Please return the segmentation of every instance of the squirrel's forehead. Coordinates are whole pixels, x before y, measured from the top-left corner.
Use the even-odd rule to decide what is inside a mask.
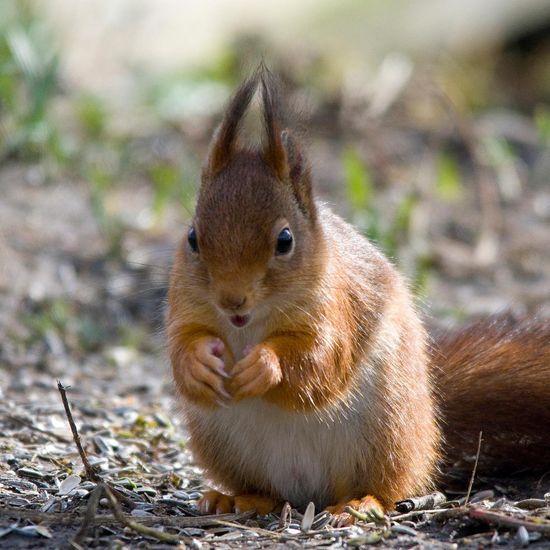
[[[197,216],[196,229],[200,240],[203,245],[214,247],[220,246],[238,248],[244,245],[250,248],[260,246],[264,243],[273,239],[273,231],[277,218],[269,212],[250,212],[235,210],[237,211],[227,211],[219,216],[207,217]]]
[[[200,190],[197,208],[207,208],[213,210],[218,214],[230,214],[234,211],[253,210],[264,208],[276,209],[284,200],[284,195],[281,183],[273,180],[247,174],[230,180],[223,179],[215,180]]]
[[[268,189],[262,188],[254,189],[249,185],[235,185],[219,191],[199,196],[195,217],[198,234],[204,236],[211,234],[223,235],[225,233],[241,233],[243,237],[246,235],[258,238],[271,236],[275,222],[281,217],[285,217],[288,210],[285,204],[284,198]]]
[[[273,243],[269,242],[265,234],[252,231],[231,231],[230,229],[218,231],[218,226],[212,231],[207,233],[205,239],[201,240],[199,235],[199,246],[203,259],[209,267],[211,274],[218,274],[238,272],[244,266],[251,270],[255,265],[258,269],[267,263],[271,257]]]

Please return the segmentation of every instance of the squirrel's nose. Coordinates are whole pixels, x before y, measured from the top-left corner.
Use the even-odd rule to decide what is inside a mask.
[[[247,300],[246,296],[234,294],[225,294],[220,297],[220,304],[223,309],[230,310],[237,310],[244,306]]]

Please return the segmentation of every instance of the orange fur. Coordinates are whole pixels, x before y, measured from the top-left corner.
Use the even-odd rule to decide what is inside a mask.
[[[282,373],[279,358],[275,351],[267,342],[256,346],[240,361],[235,365],[231,371],[231,378],[228,384],[228,388],[232,395],[234,400],[237,401],[247,398],[261,396],[273,388],[277,387],[280,383],[282,378]]]
[[[249,495],[229,496],[213,490],[204,493],[198,503],[199,510],[205,514],[221,514],[233,512],[242,513],[251,511],[263,515],[270,513],[277,507],[277,503],[271,499],[267,497],[259,495]]]
[[[514,471],[550,465],[550,320],[519,320],[501,316],[477,321],[459,330],[451,331],[436,338],[434,359],[436,378],[442,395],[441,408],[445,422],[446,460],[453,463],[466,455],[475,456],[479,431],[483,432],[482,451],[480,455],[480,472]]]
[[[255,495],[277,503],[287,500],[299,507],[313,500],[318,508],[344,502],[360,508],[376,499],[387,509],[397,500],[430,489],[440,455],[440,431],[434,393],[434,377],[441,386],[447,441],[457,448],[456,427],[471,439],[480,426],[496,435],[507,426],[503,416],[510,407],[526,421],[518,425],[535,440],[535,431],[523,399],[536,396],[547,413],[550,391],[540,388],[541,375],[549,371],[548,326],[535,332],[527,330],[505,340],[508,327],[489,328],[482,338],[475,330],[442,339],[437,356],[446,368],[431,369],[426,336],[405,283],[391,264],[371,243],[313,198],[309,167],[294,137],[283,126],[276,93],[265,74],[257,73],[238,90],[215,136],[203,177],[193,224],[199,248],[195,252],[185,238],[178,249],[171,274],[167,323],[168,345],[176,386],[182,396],[192,452],[211,480],[234,495]],[[239,122],[261,80],[267,141],[260,150],[242,150],[236,144]],[[209,492],[202,503],[208,511],[236,509],[236,498]],[[476,419],[492,384],[498,391],[486,424]],[[290,253],[278,254],[278,237],[283,227],[291,231],[294,241]],[[504,375],[501,370],[510,356],[517,362]],[[239,329],[232,320],[235,315],[247,322]],[[535,344],[544,351],[524,350]]]

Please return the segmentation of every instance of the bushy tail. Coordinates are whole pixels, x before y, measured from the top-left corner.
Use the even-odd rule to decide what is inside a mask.
[[[517,320],[507,317],[492,317],[469,325],[462,329],[435,337],[435,376],[438,384],[445,442],[443,450],[448,462],[456,462],[466,455],[472,456],[476,454],[479,432],[484,432],[480,456],[480,468],[486,472],[516,471],[535,468],[550,471],[550,320]]]

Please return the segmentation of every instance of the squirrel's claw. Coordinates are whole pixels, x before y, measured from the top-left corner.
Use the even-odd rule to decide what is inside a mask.
[[[201,514],[216,514],[216,515],[233,512],[234,507],[234,497],[222,493],[214,490],[212,490],[204,493],[197,503],[198,508]]]
[[[225,406],[232,398],[225,388],[224,382],[229,376],[224,370],[224,362],[220,357],[220,346],[224,346],[219,340],[210,338],[201,338],[191,344],[182,356],[179,364],[174,370],[176,382],[181,393],[190,399],[197,402],[217,406]]]
[[[278,503],[269,497],[258,495],[241,495],[233,497],[217,491],[212,490],[204,493],[197,503],[199,510],[202,514],[221,514],[235,512],[235,513],[254,512],[260,515],[264,515],[274,510]]]
[[[360,499],[355,499],[332,506],[325,509],[332,514],[332,519],[330,523],[333,527],[345,527],[355,524],[356,517],[345,509],[350,508],[365,516],[369,520],[376,520],[384,517],[384,509],[381,503],[373,496],[368,495]]]

